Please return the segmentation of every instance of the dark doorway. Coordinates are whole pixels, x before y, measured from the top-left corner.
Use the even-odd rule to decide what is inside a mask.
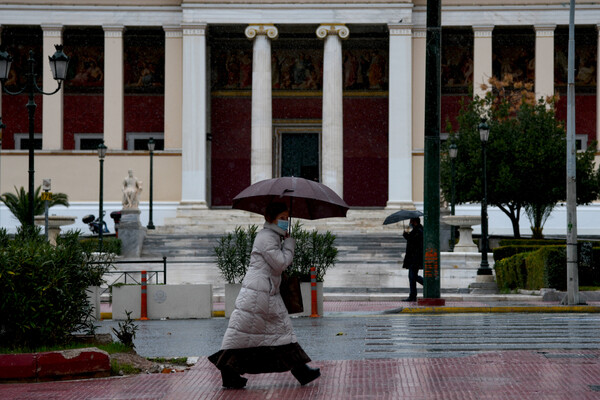
[[[281,139],[281,176],[294,176],[316,181],[320,182],[319,159],[319,133],[283,133]]]

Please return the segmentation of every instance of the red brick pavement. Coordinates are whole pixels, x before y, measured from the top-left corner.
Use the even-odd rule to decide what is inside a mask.
[[[125,399],[129,400],[246,399],[388,399],[559,399],[600,399],[600,370],[600,350],[576,353],[552,351],[552,355],[529,351],[511,351],[482,353],[473,356],[456,358],[419,358],[316,362],[311,365],[321,367],[322,377],[309,385],[300,387],[290,373],[250,375],[247,388],[242,390],[221,390],[219,372],[204,358],[188,372],[167,375],[159,374],[62,382],[0,385],[0,399],[13,400],[55,399],[66,400],[108,400]]]

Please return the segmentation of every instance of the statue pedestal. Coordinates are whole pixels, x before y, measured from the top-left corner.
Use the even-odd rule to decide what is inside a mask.
[[[138,209],[123,209],[121,212],[121,219],[119,225],[119,229],[118,236],[122,243],[122,256],[129,258],[133,258],[140,257],[143,243],[146,233],[146,228],[141,225],[140,220],[140,215],[141,211]]]

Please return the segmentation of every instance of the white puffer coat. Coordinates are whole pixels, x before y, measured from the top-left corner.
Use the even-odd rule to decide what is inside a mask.
[[[282,272],[293,262],[295,240],[287,237],[282,243],[281,239],[285,232],[275,224],[265,223],[264,228],[257,235],[254,242],[249,267],[243,282],[221,346],[221,350],[269,346],[279,346],[297,342],[288,313],[279,292]]]

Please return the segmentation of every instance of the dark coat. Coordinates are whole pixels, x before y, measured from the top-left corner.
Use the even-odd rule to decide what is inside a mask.
[[[406,253],[403,264],[403,269],[411,269],[416,268],[417,270],[423,268],[423,227],[421,224],[414,226],[410,233],[404,232],[403,233],[404,238],[407,240],[407,244]]]

